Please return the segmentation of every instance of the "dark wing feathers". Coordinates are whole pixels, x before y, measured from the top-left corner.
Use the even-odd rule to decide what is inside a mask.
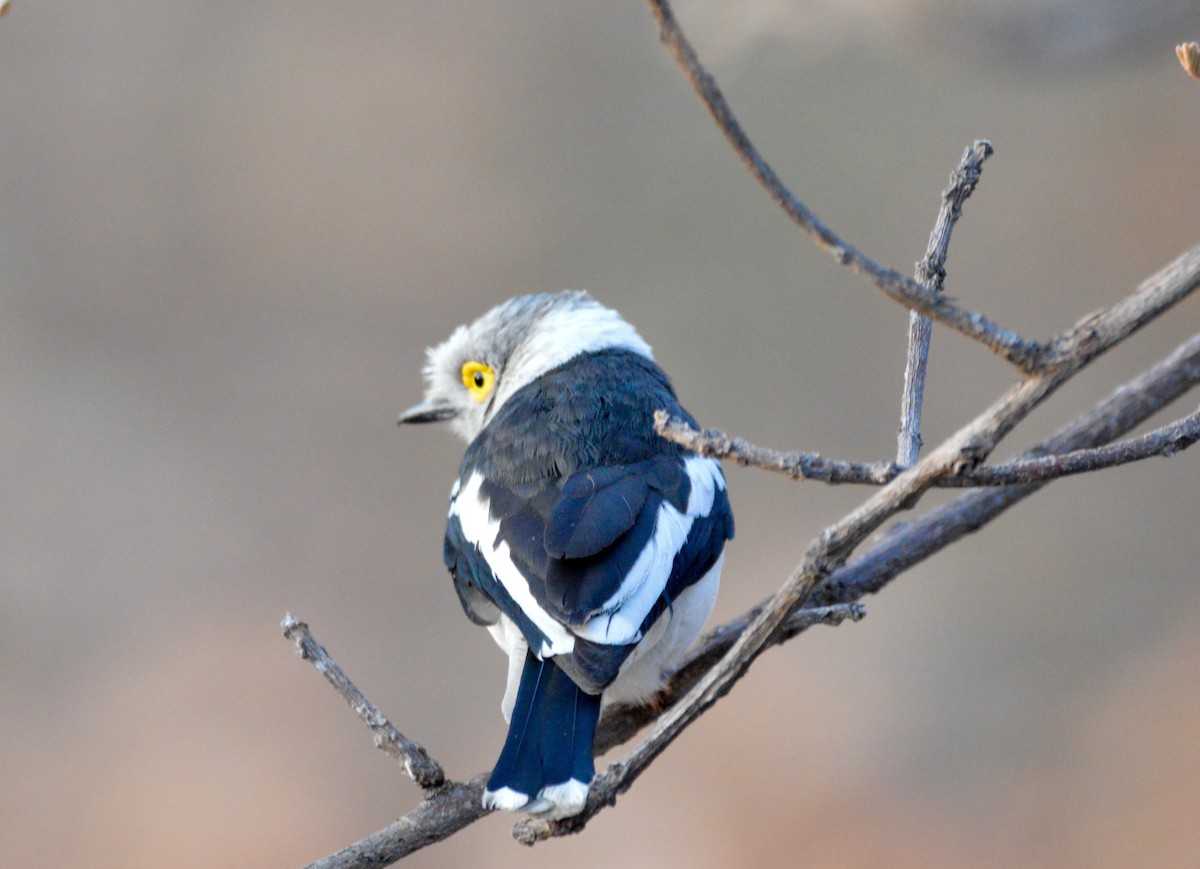
[[[556,658],[559,667],[584,691],[590,694],[600,694],[615,678],[623,663],[632,651],[633,646],[613,646],[577,639],[573,652],[569,655]]]
[[[572,488],[572,481],[590,472],[583,472],[567,481],[548,481],[545,489],[504,514],[492,516],[499,519],[499,537],[508,544],[510,556],[529,583],[534,599],[549,613],[567,625],[580,625],[615,594],[654,530],[656,515],[663,499],[635,470],[606,468],[602,476],[614,482],[591,497],[563,498],[562,493]],[[502,485],[487,480],[480,491],[493,504],[517,501]],[[570,547],[552,541],[556,538],[569,540]]]
[[[706,517],[697,517],[693,523],[685,544],[676,556],[664,591],[642,622],[641,630],[644,634],[680,594],[690,585],[706,574],[720,556],[725,541],[733,536],[733,519],[725,490],[718,490],[712,510]],[[613,680],[632,647],[606,645],[577,638],[572,654],[559,660],[559,665],[584,691],[597,693]]]
[[[590,617],[601,612],[606,602],[616,594],[654,531],[661,495],[648,491],[630,529],[615,538],[607,547],[587,557],[577,558],[549,559],[544,577],[548,610],[569,625],[580,625]]]
[[[644,473],[650,461],[632,465],[595,468],[580,472],[567,479],[560,489],[557,501],[547,519],[544,534],[544,544],[547,554],[553,559],[579,559],[595,555],[608,547],[634,524],[650,490]]]

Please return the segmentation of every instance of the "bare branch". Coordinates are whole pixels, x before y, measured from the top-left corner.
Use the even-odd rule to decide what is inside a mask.
[[[895,529],[864,554],[835,570],[810,596],[809,606],[848,603],[878,591],[898,574],[986,524],[1045,484],[1034,483],[972,492]],[[1032,456],[1068,452],[1100,445],[1123,435],[1200,383],[1200,338],[1198,334],[1139,377],[1115,390],[1111,397],[1070,423],[1034,450]],[[384,866],[450,835],[488,813],[480,806],[486,772],[462,784],[445,784],[403,818],[376,833],[312,865],[311,869]],[[677,703],[720,655],[724,654],[766,603],[709,633],[695,648],[653,703],[662,709]],[[602,752],[623,741],[654,717],[655,706],[635,708],[623,704],[607,711],[596,740]]]
[[[706,70],[679,27],[667,0],[648,0],[660,28],[660,37],[747,168],[793,221],[799,225],[814,242],[857,273],[865,275],[889,297],[980,342],[1028,374],[1037,374],[1058,366],[1071,364],[1122,339],[1191,293],[1200,277],[1200,247],[1184,254],[1166,269],[1147,283],[1156,285],[1151,293],[1146,285],[1114,307],[1095,313],[1046,345],[1031,341],[957,305],[927,287],[876,264],[830,229],[788,189],[746,136],[711,74]]]
[[[900,474],[903,469],[895,463],[884,462],[868,463],[829,459],[813,452],[779,451],[757,446],[740,437],[729,435],[717,429],[696,429],[682,419],[670,416],[665,410],[657,410],[655,416],[655,430],[659,435],[700,455],[722,459],[731,459],[744,466],[751,466],[784,474],[796,480],[812,480],[833,484],[853,484],[884,485]]]
[[[809,545],[801,562],[768,604],[757,613],[720,661],[709,670],[678,704],[661,716],[649,735],[624,760],[613,764],[592,782],[584,810],[573,817],[556,820],[527,819],[513,829],[518,840],[529,845],[541,839],[578,832],[597,813],[615,801],[671,742],[718,700],[742,677],[790,612],[804,602],[811,591],[847,559],[857,545],[898,512],[913,504],[938,477],[979,462],[1005,433],[1071,375],[1066,370],[1019,383],[977,419],[959,430],[912,468],[905,471],[832,526],[825,529]]]
[[[376,746],[401,762],[406,772],[418,785],[427,790],[440,787],[445,781],[444,772],[439,764],[431,758],[423,747],[402,735],[369,699],[365,697],[320,644],[315,641],[307,624],[287,613],[282,623],[284,635],[294,643],[298,655],[314,665],[374,733]]]
[[[1017,459],[1000,465],[983,465],[936,479],[934,486],[952,488],[991,487],[1043,482],[1061,477],[1100,470],[1159,456],[1170,456],[1186,449],[1200,439],[1200,414],[1199,410],[1181,419],[1140,436],[1102,447],[1075,450],[1068,453]],[[714,429],[696,430],[682,420],[658,411],[654,427],[660,435],[699,454],[715,458],[732,459],[740,464],[783,473],[795,479],[817,480],[831,484],[853,484],[882,485],[897,477],[904,469],[896,463],[865,463],[831,460],[814,453],[775,451],[759,447]]]
[[[978,341],[1023,371],[1032,373],[1044,349],[1036,342],[1028,340],[980,315],[961,308],[951,300],[920,284],[874,262],[827,226],[792,193],[753,145],[737,120],[714,79],[701,62],[680,28],[667,0],[649,0],[651,10],[660,26],[660,38],[700,97],[712,117],[745,166],[789,217],[822,249],[856,273],[867,277],[877,288],[896,301]]]
[[[990,142],[982,139],[966,150],[960,163],[951,176],[950,185],[942,194],[942,205],[930,237],[926,255],[916,266],[915,281],[937,293],[942,291],[946,273],[945,268],[952,231],[962,213],[962,205],[975,189],[982,172],[983,162],[995,152]],[[920,432],[924,390],[933,323],[927,316],[910,310],[908,346],[901,405],[901,420],[898,434],[897,465],[908,467],[917,461],[922,443]]]
[[[1000,466],[980,468],[966,477],[973,484],[995,486],[1046,482],[1061,477],[1113,467],[1157,456],[1169,457],[1188,448],[1200,439],[1200,409],[1188,416],[1136,438],[1131,438],[1103,447],[1076,450],[1063,454],[1021,459]]]
[[[857,547],[899,511],[910,508],[927,489],[950,477],[968,477],[1022,419],[1084,366],[1200,286],[1200,247],[1185,254],[1123,301],[1092,315],[1047,344],[1030,341],[955,304],[932,288],[880,267],[829,229],[788,190],[746,137],[713,80],[679,30],[666,0],[649,0],[664,41],[747,168],[785,211],[819,246],[902,304],[977,340],[1020,369],[1026,377],[911,468],[896,471],[867,501],[812,540],[790,578],[769,601],[709,636],[658,698],[658,719],[645,740],[592,781],[586,806],[580,816],[554,821],[530,819],[518,823],[513,834],[526,843],[581,830],[592,816],[615,800],[681,732],[730,690],[762,651],[808,625],[801,606],[846,604],[879,588],[905,568],[980,526],[1045,483],[1035,482],[972,493],[893,531],[863,556],[849,560]],[[486,773],[462,783],[451,782],[421,748],[400,735],[354,687],[298,621],[289,615],[284,629],[377,735],[377,744],[391,743],[413,778],[424,783],[426,798],[411,812],[391,826],[312,866],[382,866],[446,837],[487,813],[480,800]],[[1121,434],[1200,378],[1200,336],[1047,443],[1039,454],[1089,450]],[[647,722],[616,706],[606,717],[600,733],[614,744]],[[1194,430],[1186,428],[1165,435],[1176,450],[1196,440]],[[861,616],[861,609],[826,610],[823,619]],[[1146,449],[1131,442],[1120,447]]]
[[[668,686],[669,695],[656,696],[660,709],[655,726],[647,738],[622,760],[612,764],[591,782],[585,807],[578,815],[555,820],[529,817],[514,825],[513,836],[520,843],[530,845],[545,839],[579,832],[598,813],[617,799],[678,735],[726,693],[762,651],[795,635],[789,613],[794,601],[802,599],[819,579],[819,568],[807,566],[808,558],[771,600],[747,613],[730,626],[721,628],[707,636]],[[860,618],[864,611],[850,611],[846,616]],[[719,655],[717,663],[706,667],[706,662]],[[631,733],[638,728],[622,722]],[[807,627],[808,620],[798,623]]]

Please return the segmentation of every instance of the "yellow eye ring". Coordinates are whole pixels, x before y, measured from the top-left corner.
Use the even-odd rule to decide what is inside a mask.
[[[495,371],[488,365],[478,361],[468,361],[463,364],[461,371],[462,382],[470,394],[476,401],[481,402],[485,400],[492,390],[495,379]]]

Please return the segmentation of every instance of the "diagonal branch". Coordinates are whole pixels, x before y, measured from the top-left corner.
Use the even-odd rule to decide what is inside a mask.
[[[1081,365],[1123,340],[1186,298],[1200,286],[1200,246],[1196,246],[1181,255],[1141,283],[1136,291],[1114,304],[1085,316],[1075,325],[1050,341],[1040,362],[1040,370],[1045,371],[1064,366],[1069,367]]]
[[[448,838],[491,812],[483,807],[482,796],[489,773],[482,773],[462,783],[448,781],[441,787],[430,793],[409,813],[371,835],[308,865],[305,869],[374,869],[392,864],[423,848]]]
[[[627,756],[593,780],[584,810],[573,817],[555,820],[527,819],[514,826],[514,836],[524,844],[580,831],[594,815],[616,800],[672,741],[730,690],[766,647],[771,636],[791,611],[801,605],[812,591],[848,558],[859,544],[895,514],[913,505],[938,477],[978,463],[1007,431],[1072,375],[1066,370],[1019,382],[975,420],[960,429],[911,469],[907,469],[847,515],[821,532],[808,546],[801,562],[771,600],[757,614],[719,662],[706,673],[678,704],[660,717],[648,737]]]
[[[1026,373],[1035,371],[1043,348],[1036,342],[1028,340],[976,313],[967,311],[932,289],[877,264],[831,229],[794,195],[754,146],[736,118],[715,80],[703,65],[679,26],[667,0],[649,0],[651,10],[659,25],[661,41],[673,56],[723,134],[748,170],[789,217],[822,249],[856,273],[865,276],[880,290],[899,303],[948,326],[981,343]]]
[[[857,273],[865,275],[890,298],[983,344],[1030,376],[1090,356],[1096,347],[1109,347],[1187,296],[1200,281],[1200,247],[1189,251],[1149,280],[1156,292],[1145,292],[1147,285],[1114,307],[1097,312],[1046,344],[1031,341],[957,305],[927,287],[876,264],[830,229],[788,189],[746,136],[711,74],[706,70],[680,28],[666,0],[648,0],[660,28],[660,39],[671,53],[742,162],[791,219],[804,230],[815,243]]]
[[[810,603],[826,605],[856,601],[866,594],[877,592],[895,576],[991,521],[1012,505],[1040,489],[1044,483],[1031,484],[969,493],[891,531],[867,552],[834,571],[812,597]],[[1200,334],[1196,335],[1141,375],[1116,389],[1109,397],[1059,430],[1028,453],[1029,458],[1067,454],[1107,443],[1123,435],[1200,384]],[[767,600],[747,613],[707,634],[668,682],[668,695],[675,695],[689,688],[698,677],[695,671],[730,646],[729,636],[740,633],[760,607],[767,605]],[[655,697],[655,704],[663,705],[675,701],[675,696]],[[628,715],[631,711],[619,706],[610,711],[614,717]],[[651,720],[649,710],[643,721]]]
[[[984,161],[994,153],[993,145],[986,140],[980,140],[966,150],[959,165],[951,176],[950,186],[942,193],[942,204],[930,238],[925,257],[916,265],[915,281],[941,294],[946,274],[945,267],[952,230],[961,216],[964,202],[973,192],[981,175]],[[910,310],[908,346],[901,405],[901,420],[898,433],[897,464],[906,468],[917,461],[922,443],[921,422],[925,383],[933,323],[927,316]]]

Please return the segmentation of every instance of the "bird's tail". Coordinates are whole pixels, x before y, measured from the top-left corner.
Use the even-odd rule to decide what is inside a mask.
[[[509,810],[523,810],[552,817],[576,815],[583,807],[594,771],[593,744],[602,697],[585,693],[551,659],[541,660],[528,651],[504,748],[488,782],[483,799],[485,807]]]

